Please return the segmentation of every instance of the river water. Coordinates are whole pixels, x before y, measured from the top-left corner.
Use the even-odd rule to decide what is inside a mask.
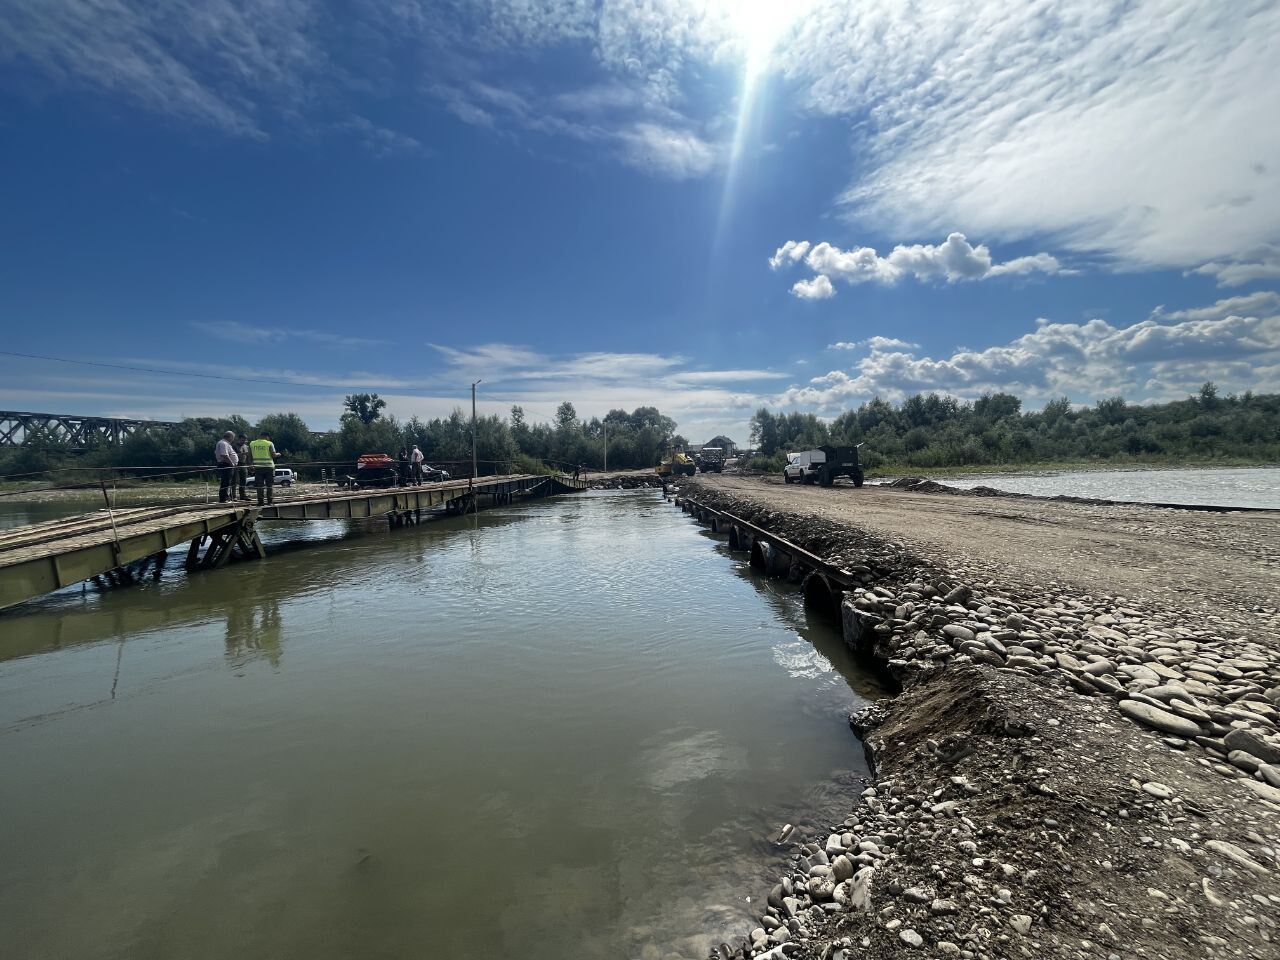
[[[965,489],[986,486],[1009,492],[1046,496],[1066,495],[1085,498],[1150,503],[1168,503],[1280,509],[1280,468],[1263,467],[1259,468],[1216,468],[1055,471],[1020,474],[965,474],[952,477],[936,477],[937,482]]]
[[[750,895],[761,895],[782,861],[766,839],[781,824],[844,817],[850,790],[867,770],[846,714],[882,691],[851,662],[835,628],[809,619],[794,588],[754,578],[742,560],[650,490],[566,496],[395,531],[342,521],[271,526],[267,560],[100,593],[75,587],[0,615],[0,808],[5,823],[0,872],[0,926],[7,956],[63,958],[489,958],[705,957],[714,935],[746,932]]]

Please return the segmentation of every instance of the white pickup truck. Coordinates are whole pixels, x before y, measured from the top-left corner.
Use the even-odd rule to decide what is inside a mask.
[[[783,470],[783,479],[787,484],[811,482],[818,469],[827,461],[825,452],[818,449],[789,454],[788,461]]]

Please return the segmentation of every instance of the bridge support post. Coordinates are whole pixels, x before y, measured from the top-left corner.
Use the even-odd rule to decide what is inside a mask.
[[[239,559],[265,559],[266,551],[259,537],[253,520],[246,516],[233,527],[215,532],[207,537],[203,535],[192,540],[189,546],[184,567],[189,571],[222,568],[235,556]],[[209,542],[207,548],[203,547],[206,538]],[[202,547],[205,551],[201,557]]]

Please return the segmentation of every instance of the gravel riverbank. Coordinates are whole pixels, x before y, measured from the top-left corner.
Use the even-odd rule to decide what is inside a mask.
[[[1021,500],[1001,517],[979,497],[971,510],[943,494],[951,522],[930,525],[937,512],[924,494],[844,489],[799,491],[758,480],[701,477],[683,484],[682,493],[754,523],[852,572],[863,583],[841,606],[846,642],[885,665],[903,691],[851,719],[875,764],[877,782],[852,801],[850,816],[821,835],[782,838],[795,857],[791,869],[760,901],[759,925],[720,955],[815,958],[903,955],[929,957],[1280,957],[1280,665],[1277,661],[1276,554],[1280,517],[1270,514],[1187,517],[1180,512],[1127,506],[1102,527],[1095,506]],[[1198,558],[1211,550],[1217,525],[1220,563],[1235,568],[1214,591]],[[1092,549],[1078,550],[1084,531]],[[992,522],[1007,536],[991,538]]]

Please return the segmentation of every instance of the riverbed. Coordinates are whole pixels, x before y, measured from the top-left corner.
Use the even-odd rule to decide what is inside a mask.
[[[861,746],[848,730],[847,714],[884,692],[851,661],[835,626],[810,620],[794,587],[755,579],[744,562],[649,490],[564,497],[388,532],[385,525],[335,522],[266,525],[269,559],[188,576],[173,568],[159,581],[111,591],[75,587],[0,615],[0,805],[6,820],[5,856],[0,859],[0,926],[13,956],[42,957],[705,957],[711,942],[749,926],[750,902],[783,860],[767,839],[785,821],[811,825],[848,812],[847,790],[867,773]]]

